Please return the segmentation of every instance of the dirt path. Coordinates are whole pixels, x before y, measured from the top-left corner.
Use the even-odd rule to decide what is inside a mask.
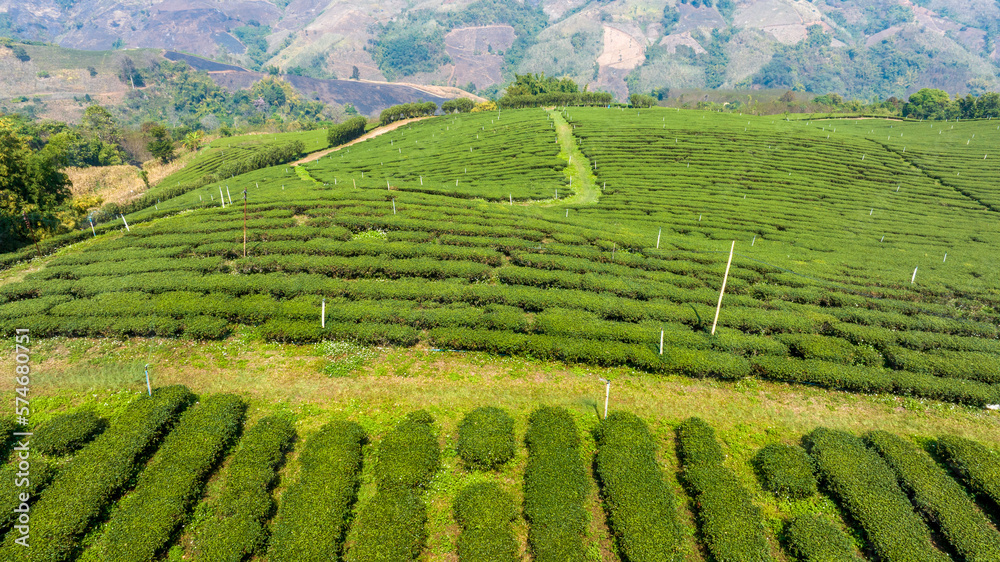
[[[559,157],[568,159],[570,163],[565,172],[570,181],[570,186],[575,194],[567,198],[539,204],[543,206],[556,206],[568,204],[583,204],[596,203],[600,195],[600,191],[595,184],[596,177],[591,173],[592,165],[580,150],[572,133],[572,127],[562,116],[558,110],[552,109],[548,111],[554,122],[561,150]]]
[[[317,160],[325,155],[378,136],[396,129],[407,124],[429,118],[427,117],[414,118],[397,121],[385,126],[377,128],[365,134],[360,137],[342,145],[312,153],[292,163],[291,166],[297,166],[301,164]]]

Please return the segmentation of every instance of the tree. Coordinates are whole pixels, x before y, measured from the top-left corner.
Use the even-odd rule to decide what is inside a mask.
[[[786,91],[778,100],[785,103],[791,103],[795,101],[795,97],[792,91]]]
[[[117,122],[110,112],[104,107],[97,105],[93,105],[88,107],[85,111],[81,123],[81,127],[91,136],[102,142],[116,145],[120,143],[122,138]]]
[[[355,80],[359,80],[360,78],[360,71],[358,67],[356,66],[352,66],[352,72],[350,78],[350,79]]]
[[[184,137],[182,143],[184,147],[193,152],[199,148],[203,138],[203,133],[200,131],[190,131]]]
[[[26,214],[33,228],[43,227],[53,230],[59,228],[55,212],[70,196],[70,183],[68,177],[59,170],[55,162],[30,149],[27,138],[17,132],[16,125],[7,119],[0,119],[0,251],[11,251],[30,241],[30,235],[21,213]]]
[[[948,93],[942,90],[936,89],[924,88],[912,94],[903,109],[903,116],[917,118],[946,118],[951,104],[950,97]]]
[[[18,45],[14,45],[11,49],[15,57],[22,62],[26,62],[30,60],[30,57],[22,46]]]
[[[147,149],[157,158],[161,160],[161,162],[166,163],[170,161],[175,157],[173,144],[171,140],[169,131],[163,125],[157,124],[150,127],[148,134],[153,138],[147,145]]]
[[[631,94],[629,98],[629,104],[634,107],[643,108],[647,108],[655,106],[658,100],[652,96],[641,94]]]

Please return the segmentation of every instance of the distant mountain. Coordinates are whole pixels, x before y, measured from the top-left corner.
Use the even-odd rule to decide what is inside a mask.
[[[356,0],[252,0],[229,2],[201,0],[21,0],[0,0],[0,35],[49,41],[71,48],[154,47],[189,52],[257,71],[273,65],[286,72],[320,78],[356,78],[461,87],[491,93],[514,73],[538,72],[571,78],[614,93],[621,100],[631,93],[675,88],[783,88],[821,93],[834,92],[853,98],[904,96],[924,86],[963,94],[998,89],[1000,20],[999,0],[592,0],[426,0],[419,2]]]

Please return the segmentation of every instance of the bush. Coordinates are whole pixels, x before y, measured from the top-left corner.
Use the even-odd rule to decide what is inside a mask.
[[[34,431],[33,448],[40,453],[52,456],[62,456],[74,452],[96,437],[106,426],[106,421],[90,411],[86,410],[59,416],[44,424]]]
[[[683,464],[683,480],[697,507],[697,518],[705,546],[717,562],[743,562],[772,561],[760,511],[751,501],[749,493],[740,483],[732,471],[722,465],[723,455],[714,436],[714,430],[700,418],[688,418],[677,429],[680,457]]]
[[[239,396],[223,394],[212,396],[186,411],[148,466],[140,475],[134,490],[121,500],[112,512],[105,531],[89,550],[99,559],[119,562],[152,560],[165,549],[188,511],[201,496],[209,474],[236,437],[242,425],[247,405]]]
[[[754,458],[753,463],[764,488],[779,496],[798,499],[807,498],[817,493],[818,485],[811,458],[802,448],[794,445],[771,444],[762,448]]]
[[[887,560],[942,562],[950,559],[932,547],[930,530],[915,512],[907,497],[899,487],[891,470],[877,454],[865,447],[861,440],[843,431],[818,428],[806,436],[807,445],[827,488],[865,532],[874,551],[880,558]]]
[[[224,488],[214,512],[199,535],[195,537],[194,543],[198,553],[197,559],[202,562],[239,562],[252,555],[262,547],[266,539],[265,524],[273,513],[274,505],[270,492],[276,476],[276,471],[283,461],[296,433],[290,421],[284,418],[271,416],[262,419],[245,433],[227,471]]]
[[[938,452],[958,474],[972,492],[979,495],[988,497],[1000,508],[1000,454],[987,448],[981,444],[967,439],[955,436],[945,436],[938,439],[936,446]]]
[[[513,498],[493,481],[466,486],[456,497],[453,509],[456,521],[462,529],[457,542],[459,562],[519,562],[521,558],[517,539],[510,524],[517,517],[517,510]]]
[[[193,401],[194,396],[185,386],[157,388],[152,397],[142,396],[131,403],[117,420],[99,437],[77,454],[72,463],[67,466],[42,493],[38,502],[33,506],[31,521],[32,540],[28,549],[13,544],[14,533],[9,534],[0,552],[0,559],[17,560],[25,562],[48,562],[69,560],[76,550],[80,539],[141,467],[146,454],[156,446],[164,433],[180,412]]]
[[[673,492],[665,482],[655,455],[655,445],[644,422],[633,414],[614,411],[600,426],[596,435],[598,447],[595,466],[610,527],[622,559],[631,562],[664,562],[682,560],[682,528],[676,514],[676,502]]]
[[[785,533],[790,553],[803,562],[828,562],[832,561],[853,562],[864,562],[855,552],[855,548],[850,538],[836,525],[826,517],[815,514],[807,514],[794,517],[787,527]]]
[[[420,489],[425,487],[440,465],[440,452],[437,440],[432,431],[433,417],[424,410],[411,413],[383,438],[379,448],[378,463],[375,468],[375,478],[379,488],[373,499],[362,507],[358,516],[358,532],[355,544],[345,557],[346,562],[381,562],[414,560],[419,555],[427,538],[426,529],[427,514]]]
[[[437,105],[433,102],[416,102],[395,105],[383,110],[380,114],[380,124],[384,126],[399,120],[416,117],[433,115],[437,110]]]
[[[457,447],[458,454],[469,467],[485,470],[495,470],[513,458],[515,454],[514,420],[505,410],[494,407],[482,407],[474,410],[465,416],[459,426],[459,437]]]
[[[524,475],[524,514],[529,524],[528,543],[536,562],[581,562],[587,558],[583,542],[588,522],[588,515],[584,506],[589,491],[588,477],[578,449],[580,440],[576,426],[569,412],[561,408],[540,407],[530,415],[525,440],[529,453]]]
[[[379,447],[378,464],[376,468],[376,480],[380,488],[403,487],[417,489],[425,487],[440,465],[440,449],[437,439],[432,431],[433,418],[422,409],[410,414],[382,439]]]
[[[330,146],[339,146],[364,135],[367,124],[367,118],[358,116],[348,120],[344,123],[333,126],[328,129],[328,142]]]
[[[925,452],[906,440],[883,431],[875,431],[867,434],[865,439],[887,462],[913,500],[914,505],[931,521],[936,521],[942,533],[962,559],[968,562],[984,562],[1000,560],[1000,535],[991,528],[986,518],[975,506],[964,489],[953,479]]]
[[[462,113],[466,113],[471,111],[475,105],[474,101],[468,98],[461,97],[442,102],[441,109],[444,113],[452,113],[457,112]]]
[[[20,430],[20,426],[16,424],[14,420],[10,418],[0,418],[0,463],[6,460],[16,442],[15,437],[13,433]]]
[[[357,498],[362,458],[362,447],[367,440],[365,432],[357,423],[336,421],[327,424],[307,440],[299,459],[301,470],[299,479],[283,493],[267,551],[267,559],[272,562],[322,562],[339,559],[352,507]]]
[[[17,461],[0,467],[0,534],[7,532],[15,523],[19,513],[14,511],[23,503],[20,499],[21,494],[25,493],[29,494],[29,504],[37,499],[38,494],[46,487],[53,478],[56,472],[50,464],[35,457],[30,459],[30,477],[25,482],[19,481],[23,478],[23,472]],[[18,472],[22,472],[22,477],[17,477]],[[25,483],[25,486],[15,485]]]

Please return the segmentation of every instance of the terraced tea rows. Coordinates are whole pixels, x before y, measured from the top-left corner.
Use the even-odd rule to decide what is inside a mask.
[[[287,413],[251,422],[237,446],[229,446],[242,427],[246,402],[230,394],[202,396],[199,404],[185,387],[168,387],[135,398],[98,438],[91,437],[69,463],[49,456],[53,471],[31,500],[32,534],[28,549],[13,543],[18,531],[5,525],[1,560],[154,560],[166,553],[203,560],[243,560],[253,556],[307,562],[335,559],[403,562],[422,558],[429,540],[440,545],[440,537],[427,535],[428,499],[463,528],[448,552],[462,560],[514,562],[527,554],[534,560],[589,560],[594,524],[613,535],[612,550],[600,558],[647,562],[691,559],[692,536],[716,561],[859,559],[860,554],[889,562],[920,560],[995,560],[1000,554],[996,499],[972,494],[1000,485],[995,474],[972,468],[976,481],[953,478],[949,462],[968,463],[974,454],[988,466],[997,466],[997,451],[956,436],[911,438],[876,431],[859,438],[845,431],[820,428],[800,436],[808,454],[796,444],[772,441],[753,458],[770,460],[756,466],[761,489],[746,461],[733,458],[734,444],[698,417],[652,432],[648,427],[664,424],[619,411],[602,421],[559,407],[538,406],[528,417],[524,434],[513,435],[510,414],[497,407],[470,413],[477,425],[460,424],[460,432],[484,450],[514,450],[498,465],[441,465],[441,442],[455,455],[454,442],[443,438],[441,424],[425,411],[394,415],[374,433],[351,421],[335,419],[299,438]],[[769,484],[792,472],[806,487],[775,514],[770,496]],[[91,463],[110,454],[131,456],[140,445],[152,460],[104,466]],[[295,481],[280,485],[273,517],[271,487],[277,476]],[[201,492],[217,470],[225,474],[204,500]],[[590,425],[594,435],[585,446],[578,424]],[[460,491],[439,483],[472,481]],[[13,490],[13,481],[3,481],[4,498]],[[513,534],[511,523],[527,530],[527,536]],[[281,461],[293,440],[288,468]],[[608,515],[595,522],[595,506]],[[673,485],[679,478],[688,494]],[[693,517],[678,505],[691,505]],[[109,454],[108,445],[123,446]]]

